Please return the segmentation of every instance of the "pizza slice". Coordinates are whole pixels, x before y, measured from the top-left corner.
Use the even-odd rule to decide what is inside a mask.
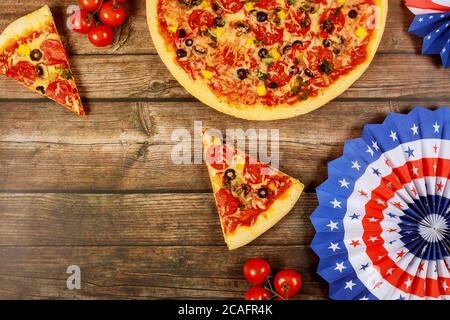
[[[281,220],[293,207],[302,193],[304,186],[297,180],[275,169],[228,145],[223,144],[221,139],[204,131],[202,137],[204,155],[212,185],[215,199],[226,244],[230,250],[236,249],[249,243],[254,240]]]
[[[85,114],[73,75],[70,68],[67,53],[56,28],[52,14],[48,6],[44,6],[39,10],[20,18],[9,25],[0,36],[0,72],[22,84],[37,93],[47,97],[79,115]]]

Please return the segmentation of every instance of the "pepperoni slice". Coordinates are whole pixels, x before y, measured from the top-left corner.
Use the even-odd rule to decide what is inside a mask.
[[[319,70],[321,64],[325,59],[329,62],[333,62],[333,53],[328,49],[321,46],[314,46],[308,51],[307,56],[308,60],[310,64],[309,68],[315,71]]]
[[[260,8],[266,10],[273,10],[279,7],[281,7],[280,6],[277,1],[278,0],[259,0],[255,5],[255,7]]]
[[[335,34],[340,32],[344,28],[345,22],[345,16],[340,8],[335,8],[333,9],[329,9],[322,13],[320,20],[320,24],[321,30],[320,35],[323,37],[328,37],[329,34]]]
[[[277,61],[273,63],[272,63],[269,68],[268,70],[270,75],[269,80],[268,78],[269,82],[274,82],[280,87],[286,85],[291,80],[292,76],[287,72],[286,71],[287,67],[288,67],[286,63],[282,61]]]
[[[188,19],[189,26],[190,26],[192,30],[208,28],[209,27],[213,27],[214,25],[214,15],[211,13],[205,10],[198,9],[193,11],[192,12]]]
[[[267,30],[265,26],[259,26],[254,29],[255,38],[260,41],[262,41],[262,44],[266,46],[272,45],[276,43],[282,43],[283,39],[283,32],[284,32],[283,28],[278,28],[274,27]]]
[[[258,163],[254,163],[254,161],[250,161],[250,157],[246,157],[246,164],[244,168],[244,174],[247,180],[247,182],[254,184],[258,184],[262,182],[262,177],[265,175],[263,171],[268,169],[270,167],[266,164]]]
[[[40,47],[43,52],[44,60],[47,65],[67,65],[67,56],[66,51],[64,47],[60,41],[52,39],[47,39],[41,43]]]
[[[299,10],[297,10],[291,13],[290,13],[285,25],[290,34],[299,35],[304,35],[310,30],[311,26],[311,20],[308,14]]]
[[[244,3],[240,0],[214,0],[223,8],[231,13],[236,13],[242,9],[244,5]]]
[[[64,80],[58,80],[49,84],[46,90],[46,94],[48,97],[65,106],[67,106],[66,99],[66,97],[69,97],[69,101],[73,99],[78,99],[76,88],[75,90],[68,81]]]
[[[236,212],[239,207],[240,203],[239,199],[235,198],[230,192],[230,191],[224,188],[222,188],[217,192],[215,193],[215,197],[219,213],[222,216],[230,215]]]
[[[229,165],[230,160],[233,155],[233,153],[232,149],[226,147],[226,145],[213,145],[208,148],[205,161],[210,165],[217,170],[225,170]]]
[[[23,83],[27,86],[31,86],[35,81],[38,75],[37,69],[32,63],[25,61],[20,61],[6,71],[6,76],[10,77],[18,81]]]

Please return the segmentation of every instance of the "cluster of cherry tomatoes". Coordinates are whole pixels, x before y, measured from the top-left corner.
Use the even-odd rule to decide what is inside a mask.
[[[74,11],[70,18],[70,25],[73,31],[84,34],[87,34],[90,42],[97,47],[102,47],[109,46],[112,42],[114,38],[113,28],[121,26],[127,18],[127,14],[123,4],[127,0],[79,0],[80,10]]]
[[[295,296],[300,290],[302,283],[302,279],[299,273],[292,269],[286,269],[282,270],[276,274],[272,282],[271,272],[271,268],[269,264],[266,260],[259,258],[253,258],[248,260],[244,263],[243,272],[247,282],[254,286],[246,292],[245,300],[288,300]]]

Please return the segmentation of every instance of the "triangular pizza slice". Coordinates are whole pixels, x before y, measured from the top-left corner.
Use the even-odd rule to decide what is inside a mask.
[[[222,140],[204,130],[202,136],[204,155],[210,177],[216,203],[226,244],[230,250],[238,248],[251,242],[273,226],[285,216],[293,207],[302,193],[304,186],[297,180],[255,159],[231,146],[223,144]]]
[[[0,36],[0,73],[14,79],[35,92],[53,100],[79,115],[85,114],[73,75],[70,68],[67,53],[56,28],[52,14],[48,6],[44,6],[39,10],[20,18],[9,25]]]

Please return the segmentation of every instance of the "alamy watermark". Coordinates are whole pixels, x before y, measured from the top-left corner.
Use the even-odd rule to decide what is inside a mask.
[[[275,169],[279,168],[279,129],[250,129],[244,130],[240,128],[227,129],[223,132],[214,128],[205,129],[205,133],[218,138],[224,143],[250,155],[250,161],[256,162],[258,158],[259,161],[270,165]],[[190,164],[202,164],[204,160],[207,161],[210,159],[204,159],[204,152],[201,138],[203,129],[203,125],[202,121],[194,121],[193,128],[193,134],[188,128],[180,128],[173,131],[171,135],[171,140],[176,143],[171,152],[171,159],[173,163],[177,165]],[[216,156],[226,156],[227,160],[233,154],[216,154]]]

